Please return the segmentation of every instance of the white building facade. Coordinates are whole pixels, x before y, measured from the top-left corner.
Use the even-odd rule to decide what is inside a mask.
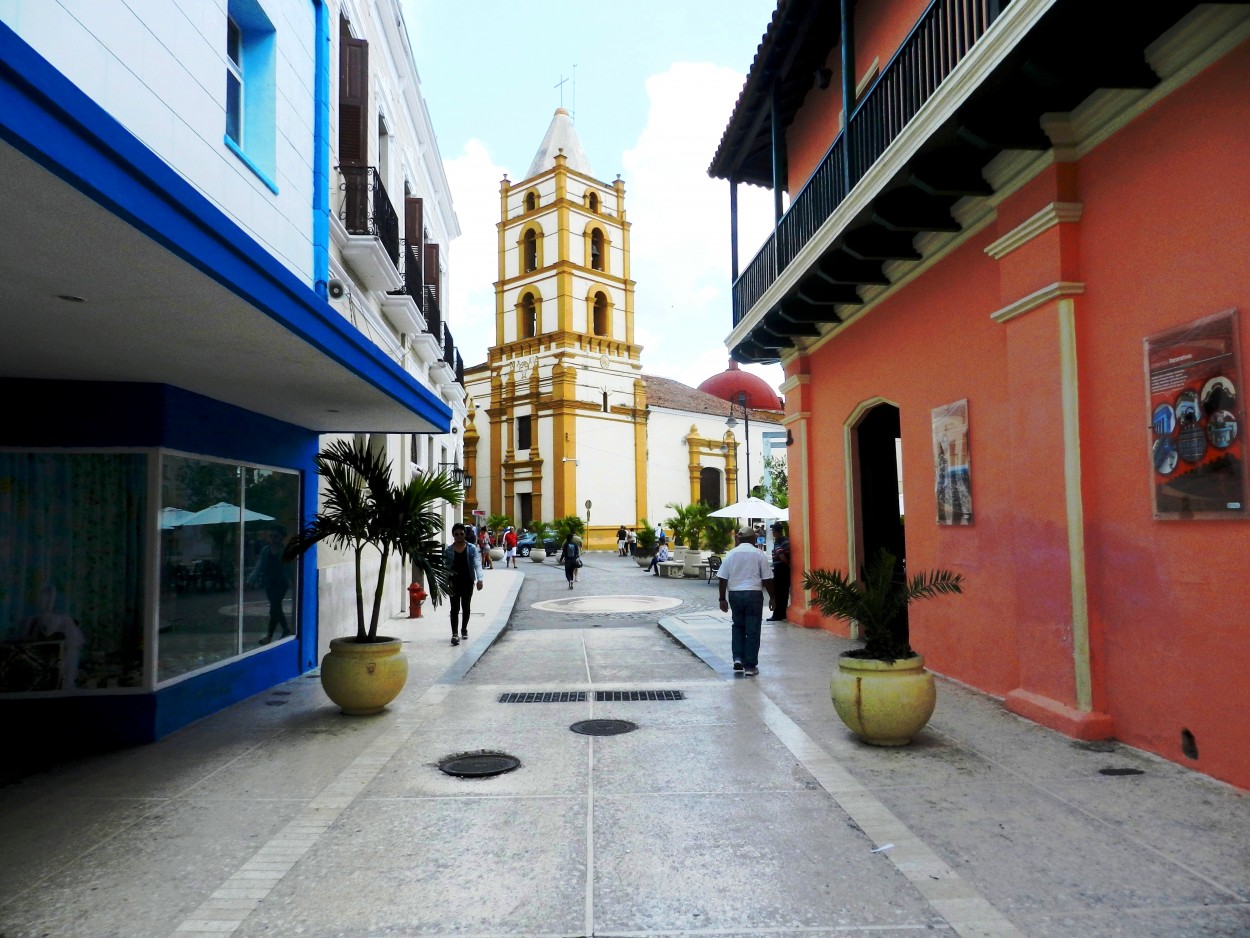
[[[0,349],[0,383],[10,399],[29,402],[0,429],[0,710],[35,736],[50,721],[65,748],[149,740],[314,666],[327,639],[344,631],[338,612],[351,585],[333,551],[320,551],[293,565],[279,602],[254,577],[262,546],[273,531],[289,537],[318,507],[314,454],[332,436],[364,434],[393,458],[398,473],[456,466],[464,406],[460,360],[439,302],[457,225],[397,0],[362,3],[321,0],[0,0],[0,195],[3,199],[0,318],[13,325]],[[401,609],[407,578],[397,574],[392,612]]]

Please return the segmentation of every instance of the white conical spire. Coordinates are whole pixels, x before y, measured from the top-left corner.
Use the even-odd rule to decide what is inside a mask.
[[[525,178],[530,178],[552,167],[556,156],[562,150],[566,159],[568,168],[588,176],[593,176],[589,162],[581,146],[568,111],[561,107],[556,110],[551,123]]]

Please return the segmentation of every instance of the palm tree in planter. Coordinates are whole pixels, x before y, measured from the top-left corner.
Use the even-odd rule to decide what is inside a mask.
[[[400,640],[378,634],[388,564],[393,556],[413,564],[434,604],[447,592],[450,577],[443,560],[441,509],[444,503],[460,504],[464,491],[446,474],[419,474],[402,486],[393,482],[391,463],[361,440],[335,440],[314,459],[324,485],[323,506],[287,546],[283,558],[292,561],[323,540],[334,547],[351,551],[354,558],[357,631],[354,637],[333,639],[321,667],[321,681],[328,696],[348,714],[378,713],[402,690],[407,674],[407,660],[401,653]],[[378,557],[378,572],[369,619],[366,626],[363,565],[367,547]]]
[[[651,559],[655,552],[658,541],[653,525],[644,517],[639,522],[636,532],[636,543],[634,549],[634,557],[639,566],[644,568],[649,566]]]
[[[865,647],[842,653],[831,681],[831,695],[836,712],[846,725],[866,743],[883,746],[905,746],[930,718],[937,698],[932,676],[924,667],[924,658],[910,647],[905,611],[913,602],[946,594],[962,594],[962,576],[943,569],[917,574],[909,580],[901,572],[896,576],[897,557],[883,548],[854,582],[843,572],[818,569],[804,573],[803,586],[813,594],[809,603],[825,615],[858,625]]]
[[[736,526],[736,519],[712,517],[709,516],[703,533],[707,548],[713,555],[722,556],[730,547],[732,543]]]

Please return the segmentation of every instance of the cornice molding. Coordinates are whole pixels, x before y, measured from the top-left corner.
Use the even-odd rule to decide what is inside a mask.
[[[1085,290],[1085,284],[1081,282],[1057,281],[990,314],[990,318],[997,323],[1004,323],[1052,301],[1065,297],[1083,294]]]
[[[1059,224],[1078,222],[1082,216],[1083,204],[1078,202],[1052,202],[1015,228],[986,247],[984,252],[995,260],[999,260],[1029,241]]]

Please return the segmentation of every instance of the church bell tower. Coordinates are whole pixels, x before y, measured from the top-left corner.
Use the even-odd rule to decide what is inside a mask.
[[[630,228],[625,209],[625,186],[619,176],[611,185],[595,178],[567,110],[559,108],[523,180],[514,184],[505,176],[500,189],[495,341],[488,354],[489,400],[483,373],[471,393],[478,407],[476,461],[479,484],[489,481],[489,492],[475,493],[492,513],[507,514],[517,523],[588,514],[588,546],[614,542],[617,525],[635,523],[646,506],[646,397],[641,375],[641,347],[634,341],[634,283],[630,278]]]

